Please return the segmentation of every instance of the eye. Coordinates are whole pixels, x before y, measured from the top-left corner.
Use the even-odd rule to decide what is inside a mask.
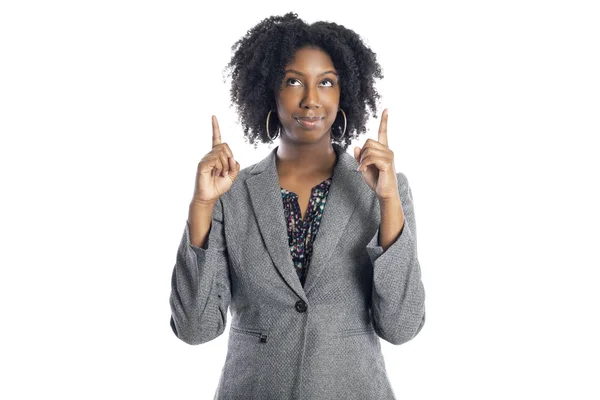
[[[329,83],[329,86],[333,86],[334,84],[332,80],[330,79],[326,79],[322,81],[321,82],[321,83],[325,82]]]
[[[286,80],[286,84],[292,86],[298,86],[296,85],[292,85],[289,83],[295,81],[297,82],[301,82],[298,79],[294,78],[290,78]]]

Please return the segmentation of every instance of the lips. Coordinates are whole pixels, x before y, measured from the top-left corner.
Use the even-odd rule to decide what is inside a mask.
[[[299,125],[306,129],[311,129],[317,126],[323,118],[324,117],[297,117],[295,118]]]
[[[295,118],[300,119],[306,121],[315,121],[320,120],[324,117],[314,116],[310,116],[312,117],[297,117]]]

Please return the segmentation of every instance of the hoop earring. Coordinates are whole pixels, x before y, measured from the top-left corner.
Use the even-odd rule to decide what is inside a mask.
[[[341,140],[344,136],[346,132],[347,124],[347,120],[345,112],[340,107],[339,111],[341,111],[343,115],[344,119],[344,128],[341,136],[338,138],[333,137],[333,133],[332,132],[332,137],[337,141],[341,141]]]
[[[278,126],[277,135],[276,133],[275,137],[271,137],[269,130],[269,121],[272,110],[271,109],[268,113],[266,121],[266,132],[271,142],[280,134],[280,129]]]

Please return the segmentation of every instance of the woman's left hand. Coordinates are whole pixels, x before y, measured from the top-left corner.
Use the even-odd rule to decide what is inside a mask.
[[[393,151],[389,149],[387,138],[387,128],[388,110],[384,109],[381,119],[378,135],[378,141],[368,138],[361,150],[360,146],[354,148],[354,156],[357,161],[364,180],[371,189],[375,191],[380,201],[399,197],[398,184],[394,164],[394,155]]]

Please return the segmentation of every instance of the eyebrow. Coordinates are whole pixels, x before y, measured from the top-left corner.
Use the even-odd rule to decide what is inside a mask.
[[[285,71],[285,73],[292,72],[301,76],[304,76],[304,74],[296,70],[292,69],[289,69]],[[339,75],[334,71],[332,70],[328,70],[330,71],[326,71],[318,75],[319,76],[321,76],[326,74],[331,73],[337,76]]]

